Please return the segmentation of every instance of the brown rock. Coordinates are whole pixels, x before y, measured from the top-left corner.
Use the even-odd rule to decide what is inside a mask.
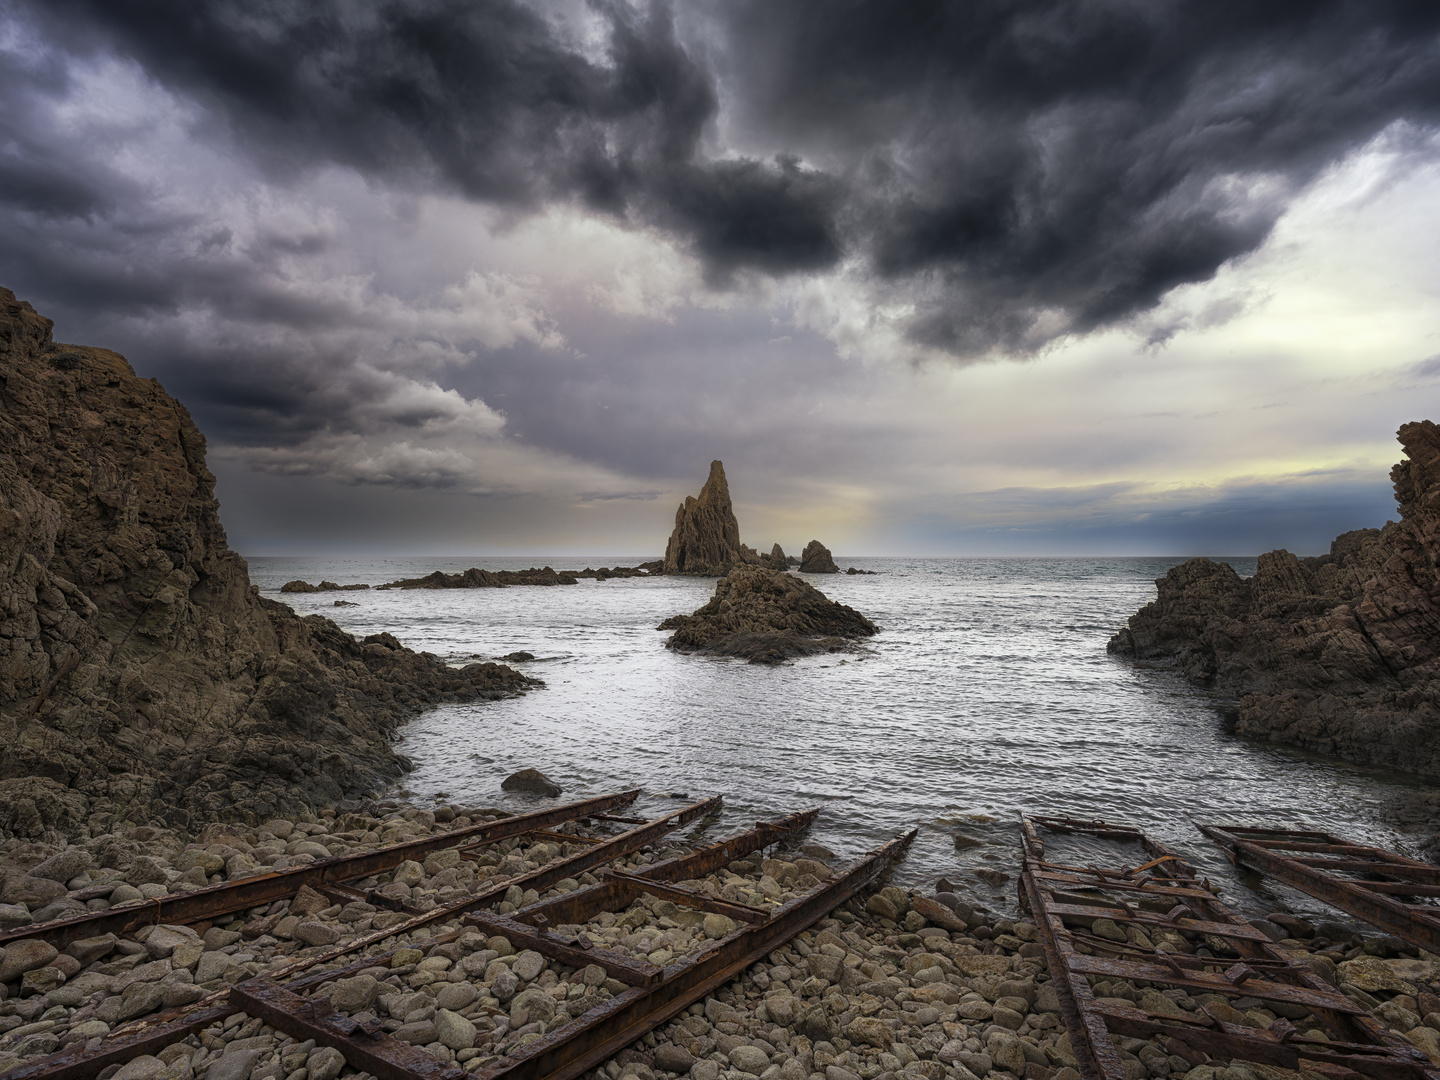
[[[538,770],[527,768],[509,775],[502,783],[502,790],[526,792],[551,797],[560,795],[563,789]]]
[[[799,568],[801,573],[816,573],[837,574],[841,572],[833,559],[831,552],[819,540],[812,540],[803,551]]]
[[[681,652],[698,652],[743,657],[754,663],[779,663],[788,658],[847,648],[854,639],[878,633],[874,624],[854,609],[831,601],[811,585],[792,575],[758,567],[738,567],[718,583],[713,599],[692,614],[665,620],[658,629],[675,629],[666,646]]]
[[[402,774],[404,762],[390,748],[388,734],[429,703],[513,694],[534,684],[509,668],[487,663],[454,670],[421,653],[360,643],[323,617],[305,617],[252,591],[245,562],[228,547],[205,457],[205,441],[185,409],[154,380],[138,378],[123,357],[104,349],[53,344],[50,322],[0,288],[0,567],[0,609],[8,612],[0,633],[0,737],[7,779],[0,780],[0,834],[50,842],[79,834],[91,816],[90,798],[103,799],[115,820],[164,820],[186,828],[224,815],[260,820],[307,812]]]
[[[1110,652],[1135,659],[1171,663],[1194,681],[1240,699],[1238,733],[1304,747],[1367,764],[1378,764],[1440,779],[1440,563],[1440,428],[1428,420],[1403,425],[1397,435],[1408,457],[1391,470],[1400,521],[1337,536],[1327,556],[1299,558],[1282,549],[1260,556],[1255,576],[1243,580],[1229,566],[1198,558],[1170,570],[1158,583],[1158,598],[1137,613],[1110,641]]]
[[[688,496],[676,512],[675,526],[668,543],[663,566],[663,573],[723,576],[734,566],[743,561],[737,520],[734,514],[722,462],[716,459],[711,465],[710,473],[697,498]]]

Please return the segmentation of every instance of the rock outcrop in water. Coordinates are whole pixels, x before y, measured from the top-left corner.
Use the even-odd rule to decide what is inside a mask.
[[[287,582],[281,586],[280,592],[287,594],[307,594],[332,591],[354,591],[367,590],[371,587],[367,584],[357,584],[341,585],[324,579],[317,585],[313,585],[303,580],[297,580]]]
[[[662,622],[658,628],[675,630],[666,646],[681,652],[699,652],[744,658],[753,663],[776,664],[790,658],[851,647],[853,640],[877,634],[877,626],[854,609],[830,600],[808,583],[792,575],[759,567],[738,567],[718,583],[711,601],[690,615],[675,616]]]
[[[549,586],[578,584],[578,576],[572,573],[556,571],[548,566],[520,571],[490,571],[473,567],[461,573],[449,574],[437,571],[419,578],[397,580],[377,587],[381,589],[447,589],[502,588],[513,586]]]
[[[1111,653],[1176,665],[1190,680],[1239,698],[1237,732],[1329,753],[1360,763],[1382,765],[1440,780],[1440,427],[1425,421],[1403,425],[1397,435],[1408,456],[1391,471],[1401,520],[1339,536],[1326,556],[1299,559],[1283,549],[1260,556],[1255,576],[1243,580],[1229,566],[1198,558],[1176,567],[1158,582],[1158,598],[1136,614],[1108,645]]]
[[[688,496],[677,510],[674,529],[668,542],[663,567],[663,573],[707,576],[723,576],[734,566],[745,561],[740,543],[738,522],[734,513],[722,461],[716,460],[711,463],[710,473],[697,498]]]
[[[407,763],[391,750],[387,736],[429,702],[503,696],[534,684],[507,666],[480,663],[457,671],[382,634],[358,641],[321,616],[298,617],[288,606],[262,598],[248,580],[246,563],[227,547],[202,437],[184,407],[112,351],[53,344],[50,321],[0,289],[0,634],[0,833],[36,839],[104,833],[124,822],[189,825],[222,817],[256,820],[312,810],[401,774]]]
[[[814,573],[837,574],[841,572],[833,559],[832,552],[817,540],[812,540],[806,547],[802,553],[799,569],[801,573]]]

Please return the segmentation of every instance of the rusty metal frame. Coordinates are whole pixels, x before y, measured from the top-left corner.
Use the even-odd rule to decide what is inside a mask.
[[[1440,1072],[1418,1049],[1368,1016],[1361,1007],[1286,953],[1219,900],[1217,892],[1184,858],[1135,829],[1098,822],[1040,817],[1022,820],[1023,865],[1020,883],[1022,902],[1034,916],[1079,1069],[1086,1080],[1125,1080],[1126,1074],[1111,1033],[1141,1038],[1169,1037],[1210,1054],[1295,1069],[1304,1061],[1381,1078],[1423,1077],[1440,1080]],[[1086,975],[1138,980],[1225,995],[1295,1003],[1307,1007],[1329,1034],[1326,1040],[1307,1039],[1282,1017],[1266,1031],[1231,1024],[1203,1010],[1182,1018],[1096,1000]],[[1239,962],[1171,953],[1132,943],[1117,943],[1065,926],[1065,917],[1075,921],[1104,918],[1145,929],[1161,928],[1221,938],[1240,957]],[[1037,827],[1140,845],[1150,861],[1139,867],[1066,866],[1048,862]],[[1106,897],[1104,892],[1152,895],[1172,904],[1167,915],[1135,909],[1124,896]],[[1072,903],[1075,889],[1100,892],[1093,903]]]
[[[1219,846],[1232,863],[1272,877],[1426,950],[1440,953],[1440,907],[1406,901],[1403,897],[1440,896],[1440,867],[1410,859],[1376,847],[1353,844],[1334,834],[1281,828],[1253,828],[1195,822],[1197,828]],[[1283,853],[1289,851],[1305,852],[1303,858]]]
[[[268,983],[338,959],[433,922],[443,921],[499,900],[513,886],[545,891],[564,879],[637,851],[680,827],[719,810],[723,800],[718,796],[701,800],[605,840],[599,844],[493,886],[469,897],[416,914],[405,922],[295,961],[247,984]],[[94,1050],[80,1042],[56,1053],[33,1059],[3,1075],[5,1080],[87,1080],[106,1068],[171,1044],[245,1008],[236,1004],[236,991],[243,983],[190,1004],[138,1019],[110,1032]],[[381,963],[384,956],[367,956],[345,967],[314,972],[285,984],[288,991],[312,988]],[[457,939],[465,930],[429,939],[430,944]]]
[[[545,931],[544,908],[557,909],[559,900],[569,901],[569,912],[576,917],[609,910],[649,884],[631,874],[623,882],[614,877],[552,901],[529,905],[509,918],[476,913],[466,917],[473,924],[515,934],[527,946],[568,965],[600,964],[630,987],[513,1053],[473,1072],[477,1080],[573,1080],[729,980],[858,893],[883,873],[916,835],[912,830],[868,855],[846,873],[775,909],[765,920],[746,925],[663,969],[597,947],[579,948],[576,942]],[[382,1080],[457,1080],[463,1071],[431,1060],[414,1069],[410,1049],[375,1026],[366,1026],[319,1008],[305,1016],[296,1005],[301,1000],[262,978],[237,986],[231,995],[240,1008],[260,1015],[291,1036],[338,1048],[351,1064],[375,1073]],[[761,823],[751,832],[695,853],[646,868],[658,881],[676,873],[691,877],[720,860],[731,861],[737,851],[754,850],[813,819],[814,811],[775,823]]]
[[[80,914],[0,932],[0,947],[13,940],[37,938],[62,949],[73,940],[110,933],[123,934],[154,923],[182,924],[193,923],[291,898],[305,885],[319,891],[392,870],[408,859],[422,859],[433,852],[463,844],[462,854],[487,844],[541,830],[551,825],[584,818],[602,816],[605,810],[631,804],[641,793],[640,788],[465,827],[417,840],[401,842],[353,855],[335,856],[279,871],[266,873],[153,900],[138,900],[103,911]],[[353,899],[375,900],[357,892]]]

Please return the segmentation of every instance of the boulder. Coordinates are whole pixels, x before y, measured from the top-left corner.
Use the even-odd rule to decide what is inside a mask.
[[[819,540],[811,540],[802,553],[799,569],[801,573],[812,573],[839,574],[840,570],[834,561],[831,552]]]
[[[531,768],[526,768],[513,773],[502,782],[502,789],[508,791],[517,791],[551,797],[559,796],[564,790],[538,770]]]
[[[5,947],[0,962],[0,984],[7,983],[18,978],[26,972],[49,965],[59,954],[58,949],[46,942],[34,939],[25,939],[13,942]]]

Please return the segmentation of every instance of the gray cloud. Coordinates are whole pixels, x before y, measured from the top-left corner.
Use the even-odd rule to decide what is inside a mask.
[[[335,162],[399,187],[443,189],[523,211],[559,201],[670,230],[704,260],[715,284],[745,272],[779,275],[820,271],[852,259],[881,286],[903,287],[919,300],[907,331],[914,342],[964,358],[993,349],[1029,352],[1058,337],[1122,322],[1261,243],[1292,196],[1331,162],[1399,120],[1433,125],[1440,107],[1440,10],[1423,2],[1188,2],[1159,6],[1110,0],[970,4],[743,0],[714,5],[677,23],[665,5],[595,4],[601,47],[582,49],[562,27],[516,0],[389,0],[271,4],[23,0],[14,6],[50,49],[89,59],[117,53],[231,129],[272,177]],[[0,197],[53,214],[94,215],[111,197],[103,177],[58,170],[22,131],[0,163]],[[25,72],[31,83],[64,84],[62,65]]]

